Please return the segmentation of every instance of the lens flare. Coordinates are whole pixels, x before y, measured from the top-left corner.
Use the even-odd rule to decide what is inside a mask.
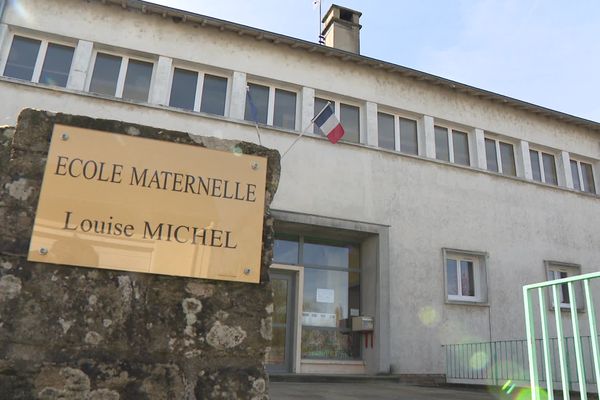
[[[434,308],[430,306],[425,306],[427,307],[424,307],[419,311],[418,316],[422,323],[426,326],[433,326],[437,324],[439,320],[439,316],[437,312]]]
[[[488,353],[485,351],[477,351],[470,357],[469,362],[471,369],[476,370],[481,370],[486,368],[490,361],[490,357]]]

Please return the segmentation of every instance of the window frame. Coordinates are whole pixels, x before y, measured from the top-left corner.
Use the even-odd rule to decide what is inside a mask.
[[[471,137],[472,133],[470,128],[463,128],[441,121],[434,121],[434,137],[435,159],[442,162],[446,162],[465,167],[473,167],[473,158],[471,153],[472,149]],[[466,165],[455,162],[454,155],[454,147],[453,132],[455,131],[461,133],[467,134],[467,148],[468,164]],[[435,142],[435,127],[446,129],[447,135],[448,144],[449,160],[448,161],[437,158],[437,146]]]
[[[290,130],[287,128],[280,127],[274,125],[275,103],[275,96],[276,90],[280,90],[294,93],[296,96],[296,101],[295,118],[293,131],[297,131],[300,130],[302,107],[301,90],[297,87],[291,85],[287,85],[283,83],[272,83],[266,82],[260,79],[252,78],[247,80],[246,87],[251,84],[266,87],[270,90],[268,91],[267,114],[267,120],[266,125],[277,129]],[[248,98],[249,97],[245,96],[244,105],[244,113],[246,109]],[[245,120],[248,121],[255,122],[251,120]]]
[[[561,278],[552,277],[549,275],[562,272],[567,274],[567,278],[579,275],[581,275],[581,265],[572,263],[548,260],[544,260],[545,276],[545,280],[549,281]],[[585,311],[585,305],[582,296],[582,289],[581,285],[574,286],[575,298],[577,305],[577,311],[581,312]],[[555,307],[552,292],[550,287],[548,287],[547,295],[548,299],[548,309],[554,311]],[[562,294],[559,288],[559,296],[561,296],[561,302],[560,307],[561,311],[570,312],[570,303],[564,303],[563,301]]]
[[[350,99],[336,95],[331,94],[327,92],[320,92],[315,94],[313,98],[317,98],[331,102],[333,106],[335,116],[341,124],[341,104],[358,108],[359,122],[359,129],[358,142],[348,141],[343,137],[339,140],[344,143],[357,144],[364,144],[365,134],[364,123],[365,125],[364,104],[355,99]],[[322,137],[323,134],[317,133],[318,136]],[[319,129],[315,127],[313,133]]]
[[[486,157],[486,170],[489,172],[498,173],[507,176],[511,176],[515,177],[519,176],[519,172],[517,168],[517,144],[509,140],[491,135],[486,134],[484,137],[484,149]],[[502,143],[512,146],[513,159],[514,165],[515,174],[513,175],[505,173],[502,161],[502,157],[500,147],[501,142]],[[494,141],[496,154],[496,162],[498,166],[498,172],[489,169],[487,165],[487,148],[485,145],[485,140],[490,140]]]
[[[221,115],[217,114],[208,113],[200,111],[201,107],[205,75],[209,75],[226,79],[227,83],[225,91],[225,101],[223,118],[229,115],[232,79],[231,75],[224,72],[207,68],[200,68],[197,66],[190,65],[184,62],[174,62],[170,71],[167,91],[166,106],[172,109],[178,109],[200,113],[204,115],[219,116]],[[197,73],[197,79],[193,110],[184,109],[178,107],[170,106],[171,94],[172,87],[175,70],[177,68]]]
[[[381,149],[394,151],[403,154],[418,156],[421,151],[421,142],[420,144],[421,131],[419,121],[420,116],[413,115],[406,113],[390,110],[384,107],[377,106],[377,114],[385,114],[394,117],[394,149],[389,149],[379,146],[379,124],[377,128],[377,133],[378,143],[377,147]],[[410,120],[416,123],[416,142],[417,150],[416,154],[401,151],[401,144],[400,119]]]
[[[149,86],[148,99],[141,103],[148,103],[153,86],[155,82],[155,78],[157,67],[157,59],[151,56],[134,54],[122,51],[122,52],[104,48],[102,47],[95,47],[93,50],[87,75],[84,90],[87,93],[99,96],[108,96],[122,100],[136,103],[140,103],[137,100],[123,99],[123,94],[128,67],[130,58],[136,61],[146,62],[152,64],[152,72]],[[97,58],[98,53],[101,53],[121,58],[121,62],[117,79],[115,93],[114,95],[100,94],[101,93],[90,92],[90,88]]]
[[[489,302],[488,289],[489,287],[487,269],[489,255],[485,252],[471,251],[447,248],[442,248],[443,272],[444,302],[447,304],[472,305],[477,306],[489,306]],[[460,266],[460,260],[473,262],[473,268],[474,296],[452,295],[448,294],[448,280],[447,259],[455,259],[458,261],[457,265]]]
[[[579,190],[575,186],[575,182],[573,182],[573,187],[576,191],[585,193],[594,194],[598,194],[598,188],[596,184],[596,178],[594,168],[594,161],[583,160],[577,156],[573,157],[569,154],[570,168],[572,168],[571,162],[575,162],[577,167],[577,171],[579,182]],[[591,180],[592,178],[593,191],[588,191],[584,190],[584,181],[583,174],[582,163],[591,166],[592,175]],[[571,176],[573,174],[571,170]]]
[[[555,187],[560,187],[560,176],[559,178],[560,173],[558,165],[558,156],[555,150],[548,150],[535,146],[529,148],[529,153],[528,155],[531,162],[531,151],[538,153],[538,165],[540,172],[540,177],[541,181],[534,180],[533,168],[531,164],[532,174],[531,180],[535,182],[541,183]],[[543,157],[544,154],[551,155],[554,159],[554,169],[556,173],[556,184],[547,182],[544,168]]]
[[[49,86],[53,86],[39,82],[41,75],[49,44],[54,44],[73,48],[73,53],[74,55],[77,47],[77,40],[72,40],[50,36],[38,35],[16,31],[10,31],[5,45],[3,45],[1,56],[0,75],[1,77],[11,79],[18,79],[19,81],[28,82]],[[37,55],[33,70],[32,77],[30,80],[24,80],[16,78],[8,77],[4,75],[8,60],[15,36],[22,37],[27,39],[40,41],[40,46]],[[74,66],[74,57],[73,56],[67,77],[67,82],[64,88],[67,88],[69,79],[72,74]],[[61,86],[54,86],[56,87],[63,87]]]

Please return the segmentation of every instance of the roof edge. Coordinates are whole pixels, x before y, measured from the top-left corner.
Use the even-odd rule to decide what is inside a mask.
[[[581,127],[585,127],[600,132],[600,122],[590,120],[489,91],[407,67],[349,52],[329,47],[316,43],[212,17],[141,0],[86,0],[106,4],[119,5],[124,9],[131,8],[139,10],[144,14],[149,13],[160,15],[164,18],[179,18],[181,22],[193,22],[198,23],[202,26],[210,26],[223,31],[227,30],[236,33],[241,36],[245,35],[253,37],[257,40],[268,40],[275,44],[286,44],[293,48],[304,50],[313,53],[319,53],[329,57],[335,57],[345,61],[350,61],[376,69],[384,70],[393,73],[399,73],[403,76],[426,82],[494,102]]]

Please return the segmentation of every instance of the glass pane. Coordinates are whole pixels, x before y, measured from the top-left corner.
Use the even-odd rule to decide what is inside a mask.
[[[278,327],[272,326],[272,340],[270,350],[266,358],[266,364],[283,364],[285,360],[286,327]]]
[[[554,156],[546,153],[542,153],[543,167],[544,168],[545,182],[549,184],[557,185],[557,174]]]
[[[360,359],[361,335],[355,333],[351,334],[343,334],[336,330],[310,327],[303,327],[301,338],[301,357],[309,359],[351,360]]]
[[[446,161],[450,161],[449,154],[448,132],[446,128],[435,126],[435,137],[436,155],[436,159]]]
[[[412,154],[417,155],[418,153],[417,122],[416,121],[408,119],[403,118],[399,118],[400,140],[400,151],[404,153]]]
[[[581,190],[578,167],[577,162],[573,160],[570,160],[571,173],[574,187],[574,189],[579,190]]]
[[[453,259],[447,259],[447,289],[448,295],[458,295],[457,266],[457,261]]]
[[[378,143],[379,147],[394,150],[395,148],[394,116],[382,113],[378,113]]]
[[[299,263],[299,246],[298,239],[291,236],[278,236],[275,240],[273,252],[273,261],[277,263],[289,264],[293,264],[295,265]]]
[[[487,162],[487,169],[490,171],[497,172],[499,171],[497,159],[496,144],[495,140],[485,139],[486,158]]]
[[[288,279],[276,279],[276,278],[271,281],[273,292],[273,302],[274,306],[273,317],[273,325],[280,324],[285,324],[287,320],[287,310],[288,288]]]
[[[323,109],[327,104],[329,101],[331,104],[332,109],[334,109],[334,102],[324,99],[315,97],[314,104],[314,116],[316,117]],[[313,133],[318,135],[322,135],[322,133],[320,129],[315,125],[313,127]]]
[[[561,302],[565,304],[569,304],[570,303],[570,299],[568,289],[568,285],[564,283],[561,287],[562,296],[562,300]],[[561,271],[556,274],[559,275],[555,278],[557,279],[563,279],[568,277],[568,273]]]
[[[349,273],[345,271],[333,271],[305,268],[304,297],[302,320],[302,357],[311,358],[344,359],[352,359],[360,357],[360,345],[352,335],[344,335],[340,333],[338,328],[340,320],[347,318],[350,314],[349,310],[353,309],[355,313],[360,313],[359,304],[360,281],[358,273]]]
[[[194,110],[198,76],[198,72],[186,70],[182,69],[176,68],[174,70],[169,106],[190,110]]]
[[[360,111],[359,107],[357,107],[345,104],[340,104],[340,121],[344,129],[345,133],[342,140],[350,142],[359,143],[360,137]]]
[[[4,76],[27,80],[32,80],[33,72],[37,58],[41,41],[18,36],[14,36],[4,72]]]
[[[463,296],[475,296],[474,283],[473,266],[473,262],[461,260],[460,262],[461,268],[461,290]]]
[[[586,192],[592,193],[596,193],[596,191],[594,181],[592,165],[590,164],[585,163],[581,163],[582,174],[583,182],[583,190]]]
[[[62,87],[66,87],[74,52],[74,48],[72,47],[49,43],[47,49],[39,81],[41,83]]]
[[[147,102],[148,98],[153,67],[152,63],[129,59],[126,76],[124,84],[123,94],[122,98],[142,102]]]
[[[95,64],[90,86],[89,91],[96,93],[114,96],[116,92],[117,82],[121,64],[121,57],[111,55],[102,53],[97,53]]]
[[[468,136],[466,133],[458,131],[452,131],[453,139],[453,145],[454,163],[463,165],[468,166],[470,165],[469,151],[468,142]]]
[[[279,89],[275,89],[275,99],[273,121],[274,126],[292,130],[295,130],[296,107],[296,93]]]
[[[201,107],[200,111],[203,112],[223,116],[225,112],[225,106],[227,87],[227,78],[205,74],[203,88],[202,92]]]
[[[321,240],[306,238],[303,248],[303,257],[302,264],[311,265],[347,268],[359,268],[359,252],[358,247],[353,245],[332,243]]]
[[[269,88],[265,86],[248,83],[249,92],[246,97],[245,120],[266,124],[267,122],[268,110]]]
[[[513,146],[512,144],[500,142],[499,144],[502,164],[503,174],[512,176],[516,176],[516,172],[514,152]]]
[[[539,154],[538,152],[534,150],[530,150],[530,157],[532,172],[533,179],[536,181],[541,182],[541,174],[539,160]]]

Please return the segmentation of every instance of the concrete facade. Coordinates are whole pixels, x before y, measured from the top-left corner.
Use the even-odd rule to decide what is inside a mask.
[[[8,5],[0,25],[0,32],[6,32],[0,45],[0,72],[4,68],[14,33],[76,46],[75,57],[66,90],[0,76],[0,124],[13,124],[20,109],[30,107],[120,120],[221,138],[258,142],[255,124],[243,121],[246,83],[253,82],[297,93],[296,131],[260,126],[262,145],[284,152],[312,118],[315,95],[360,107],[360,142],[333,144],[309,132],[282,160],[281,183],[271,207],[300,224],[324,223],[323,228],[362,231],[352,225],[387,228],[361,237],[361,249],[372,257],[372,274],[363,274],[361,289],[362,308],[374,314],[376,350],[363,353],[363,373],[439,374],[444,372],[443,344],[525,338],[521,288],[525,284],[546,280],[545,260],[577,264],[583,273],[600,269],[600,196],[573,190],[569,160],[576,159],[593,165],[596,188],[600,187],[600,124],[544,109],[414,72],[403,73],[382,62],[378,64],[344,52],[323,52],[306,43],[283,37],[143,3],[59,0],[51,2],[22,1],[19,8]],[[99,50],[154,62],[154,70],[148,103],[138,103],[88,93],[93,53]],[[226,115],[215,116],[167,107],[173,66],[179,66],[228,78]],[[487,277],[484,283],[487,299],[484,304],[450,304],[445,293],[443,249],[480,253]],[[419,148],[417,156],[378,148],[377,111],[417,120]],[[470,167],[436,160],[435,127],[439,125],[468,133]],[[499,138],[514,145],[516,178],[486,171],[485,141],[487,137]],[[558,187],[533,181],[529,148],[554,154],[556,160]],[[327,367],[342,372],[347,367],[342,364]]]

